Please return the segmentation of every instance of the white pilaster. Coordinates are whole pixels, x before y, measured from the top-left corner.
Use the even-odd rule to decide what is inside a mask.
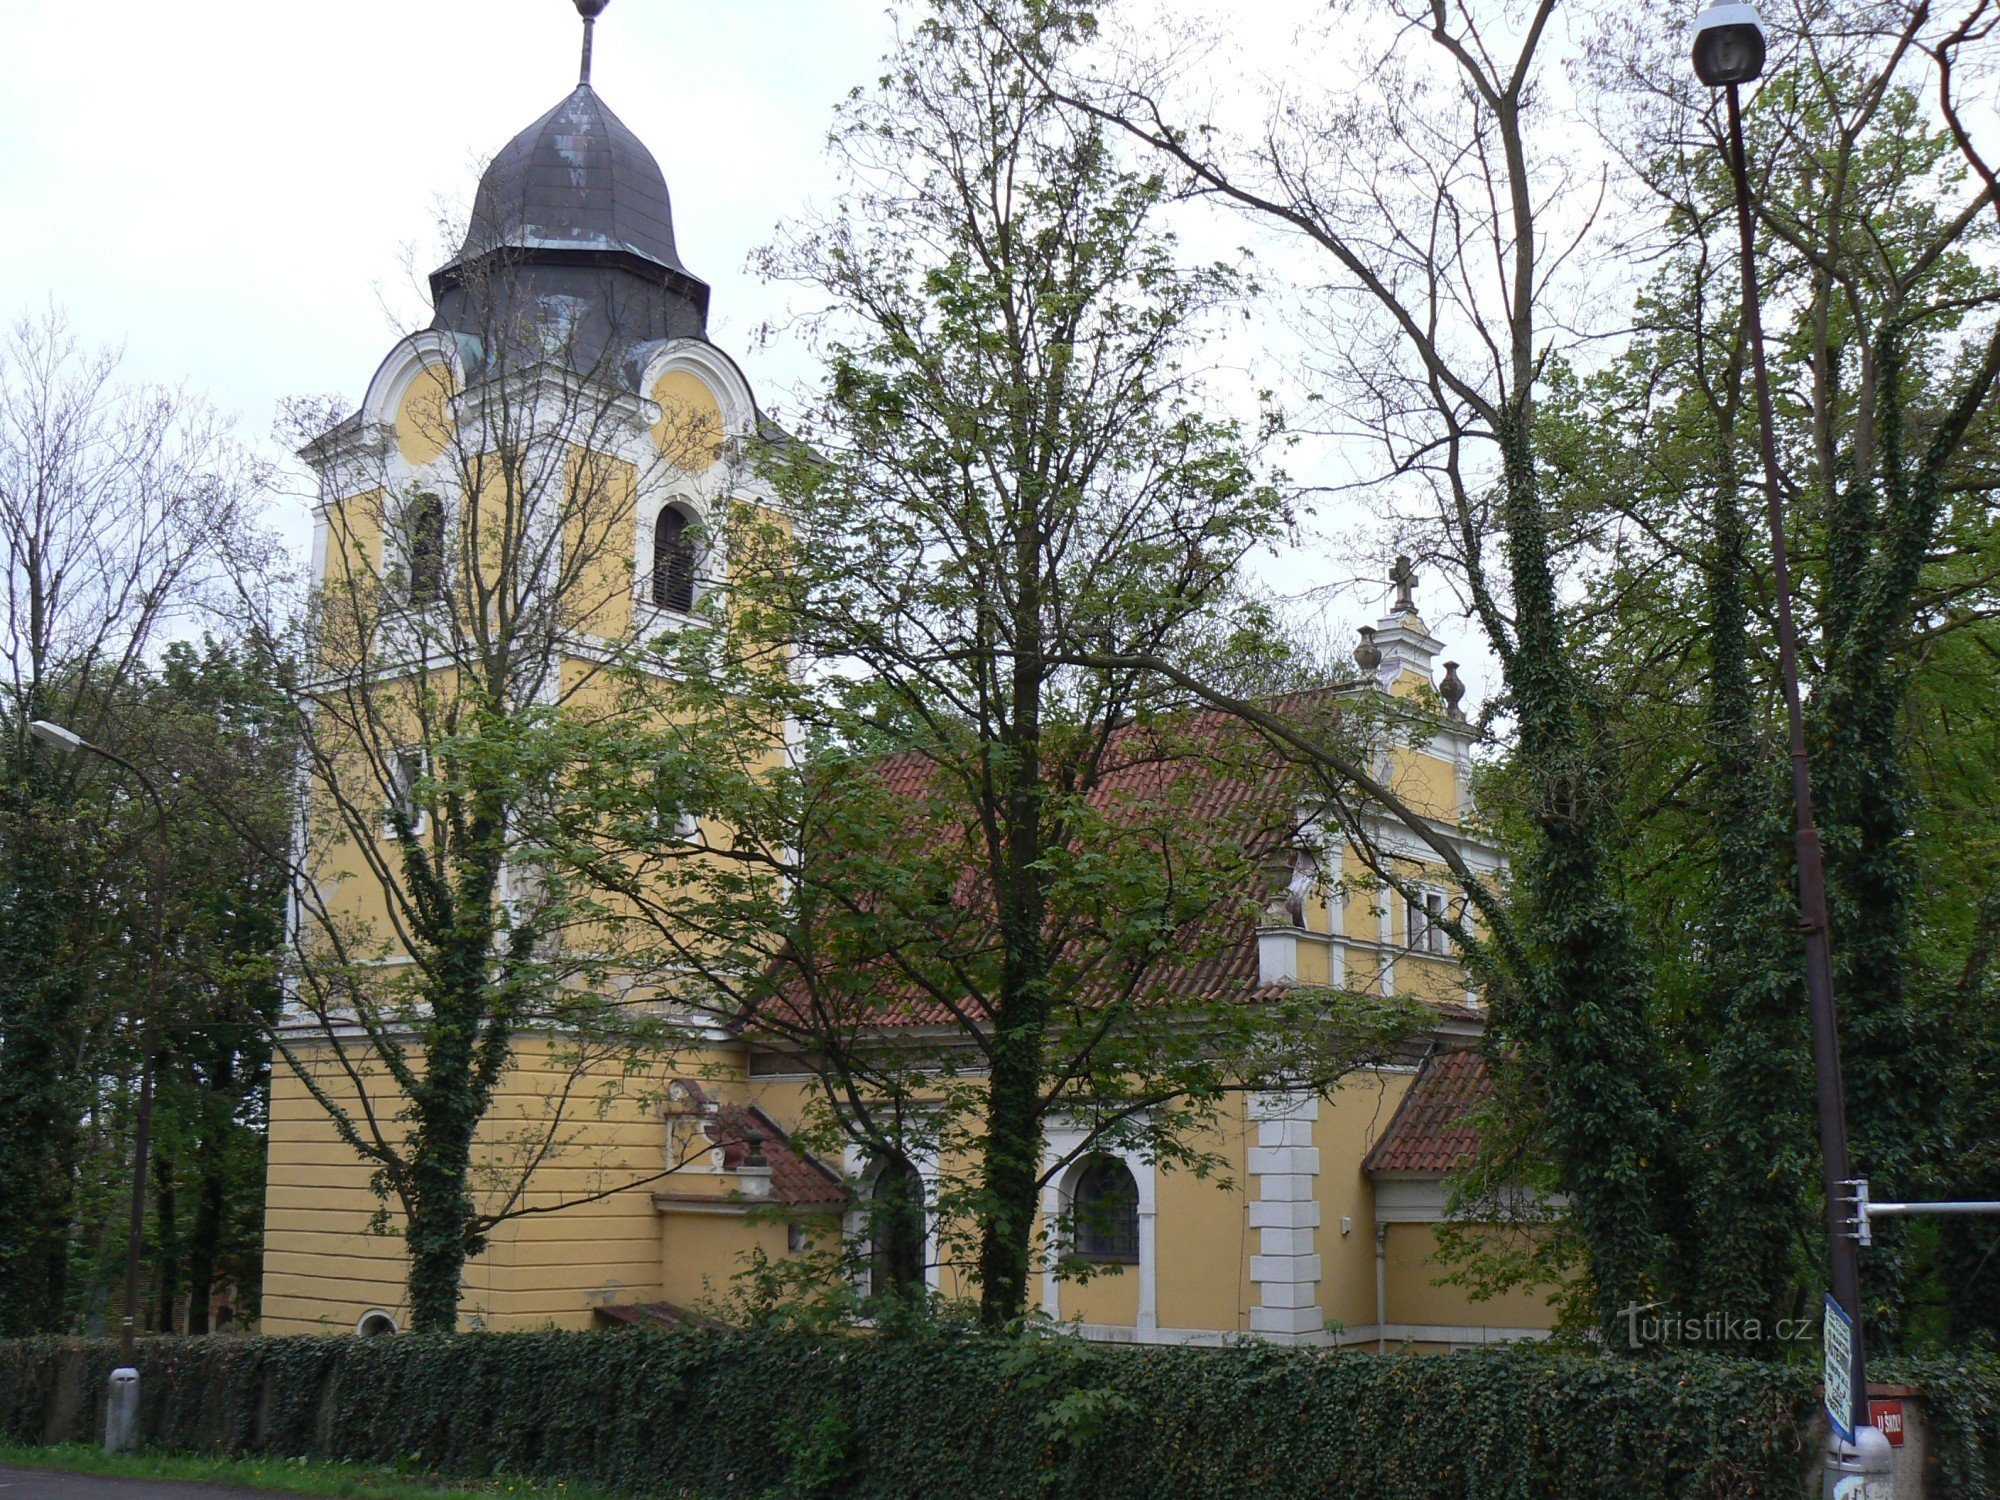
[[[1393,923],[1394,903],[1401,898],[1394,889],[1385,887],[1381,897],[1382,903],[1379,914],[1379,935],[1381,960],[1379,989],[1384,996],[1392,996],[1395,992],[1395,969]]]
[[[1246,1117],[1257,1126],[1257,1143],[1247,1152],[1247,1168],[1258,1187],[1258,1198],[1249,1205],[1249,1224],[1260,1233],[1258,1252],[1250,1257],[1250,1276],[1260,1295],[1250,1314],[1251,1330],[1280,1343],[1322,1342],[1325,1338],[1325,1316],[1318,1297],[1324,1269],[1314,1244],[1320,1217],[1315,1188],[1320,1169],[1319,1150],[1312,1145],[1312,1128],[1319,1112],[1317,1095],[1274,1091],[1249,1094],[1246,1103]]]

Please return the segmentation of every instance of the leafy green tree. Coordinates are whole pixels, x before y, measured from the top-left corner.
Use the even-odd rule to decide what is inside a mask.
[[[1036,74],[1086,41],[1077,25],[1040,7],[936,0],[913,23],[876,89],[855,96],[834,138],[849,180],[840,211],[776,245],[765,268],[825,297],[826,380],[798,436],[766,454],[777,512],[742,510],[722,542],[730,570],[709,630],[683,633],[674,670],[682,700],[653,755],[726,834],[655,888],[648,908],[669,992],[795,1054],[820,1080],[819,1143],[850,1146],[877,1171],[935,1159],[942,1252],[977,1286],[989,1325],[1019,1317],[1027,1302],[1043,1186],[1085,1152],[1118,1143],[1191,1171],[1220,1165],[1201,1134],[1230,1092],[1281,1081],[1322,1087],[1389,1048],[1410,1022],[1402,1006],[1318,994],[1253,1006],[1218,998],[1203,969],[1240,947],[1257,909],[1289,880],[1300,790],[1253,737],[1144,667],[1081,664],[1091,651],[1213,663],[1268,655],[1264,621],[1237,586],[1239,562],[1285,520],[1280,494],[1257,473],[1237,426],[1204,413],[1194,355],[1210,318],[1239,288],[1226,266],[1185,266],[1161,221],[1169,200],[1161,181],[1125,168],[1104,130],[1061,109]],[[1046,1142],[1059,1121],[1079,1134],[1051,1159]],[[766,748],[791,725],[793,754],[776,762]]]
[[[1384,486],[1414,489],[1430,514],[1424,549],[1452,569],[1502,671],[1511,742],[1518,840],[1505,942],[1492,948],[1490,1037],[1497,1065],[1519,1071],[1583,1246],[1600,1328],[1613,1334],[1622,1307],[1669,1294],[1679,1274],[1683,1171],[1647,1015],[1651,984],[1617,867],[1615,763],[1604,753],[1603,704],[1578,657],[1565,519],[1544,492],[1543,409],[1552,357],[1576,331],[1564,312],[1583,297],[1599,226],[1546,86],[1558,44],[1555,0],[1515,9],[1393,1],[1375,7],[1339,6],[1318,40],[1337,44],[1352,87],[1270,98],[1263,128],[1239,135],[1192,88],[1191,59],[1209,54],[1185,37],[1125,33],[1110,64],[1048,75],[1074,110],[1136,136],[1194,189],[1307,246],[1327,288],[1306,310],[1322,331],[1312,393],[1386,454]],[[1295,740],[1292,747],[1329,780],[1360,787],[1346,758]],[[1469,879],[1468,900],[1494,905]]]
[[[1995,230],[1990,159],[1956,100],[1955,72],[1985,40],[1964,7],[1936,16],[1928,6],[1869,13],[1839,7],[1778,15],[1772,70],[1748,114],[1768,321],[1775,327],[1781,454],[1797,488],[1790,523],[1798,547],[1803,615],[1819,641],[1806,657],[1815,790],[1828,857],[1849,1114],[1858,1168],[1881,1182],[1925,1182],[1948,1135],[1945,1038],[1959,1023],[1922,969],[1917,904],[1923,862],[1909,756],[1928,736],[1905,702],[1944,640],[1985,616],[1986,489],[2000,286],[1978,263]],[[1671,266],[1641,308],[1651,330],[1578,416],[1604,429],[1573,490],[1596,537],[1629,527],[1604,554],[1605,627],[1628,636],[1604,658],[1625,694],[1671,706],[1684,674],[1636,675],[1662,662],[1706,663],[1705,697],[1735,726],[1702,757],[1679,761],[1703,777],[1720,878],[1706,906],[1716,935],[1737,934],[1706,969],[1729,1013],[1749,1004],[1763,1019],[1737,1082],[1702,1109],[1713,1138],[1751,1148],[1728,1176],[1751,1196],[1760,1158],[1784,1181],[1774,1104],[1789,1093],[1796,1029],[1783,1026],[1797,950],[1780,923],[1791,903],[1789,859],[1773,829],[1774,696],[1769,648],[1743,649],[1765,606],[1761,539],[1741,550],[1733,500],[1749,438],[1734,395],[1743,385],[1729,197],[1709,98],[1656,39],[1632,38],[1602,75],[1637,103],[1621,140],[1662,210]],[[1776,1203],[1765,1196],[1706,1235],[1710,1255],[1770,1267],[1762,1282],[1778,1295]],[[1875,1333],[1895,1340],[1908,1283],[1893,1230],[1865,1266]],[[1696,577],[1714,602],[1736,592],[1750,607],[1714,615],[1707,641],[1688,641],[1686,590]],[[1802,1187],[1795,1217],[1803,1266],[1819,1260],[1814,1191]],[[1817,42],[1831,25],[1868,39],[1831,60]],[[1709,482],[1688,474],[1687,458],[1708,451],[1725,461]],[[1745,1031],[1721,1028],[1699,1055],[1726,1056]],[[1672,839],[1673,811],[1646,817]],[[1678,723],[1670,706],[1654,728]]]
[[[85,971],[103,1009],[82,1070],[66,1079],[76,1111],[75,1197],[69,1210],[65,1300],[48,1327],[85,1326],[122,1303],[133,1169],[132,1137],[141,1070],[150,1067],[155,1089],[146,1235],[154,1327],[208,1332],[214,1294],[226,1291],[238,1312],[256,1307],[264,1172],[265,1030],[275,1022],[287,868],[281,851],[290,824],[293,748],[277,692],[253,673],[265,653],[210,642],[199,649],[176,641],[152,664],[141,664],[110,711],[108,734],[160,790],[167,822],[163,832],[151,803],[118,772],[93,763],[77,783],[87,824],[74,835],[79,855],[109,874],[91,945],[73,945],[64,957]],[[86,904],[92,892],[71,867],[67,899]],[[165,949],[153,962],[156,908]]]
[[[165,633],[217,606],[223,557],[249,555],[245,508],[261,477],[210,412],[181,393],[121,385],[114,355],[85,353],[54,312],[15,324],[0,351],[0,547],[8,580],[0,612],[0,1131],[9,1146],[0,1156],[0,1333],[21,1334],[64,1327],[70,1296],[71,1243],[90,1118],[103,1072],[131,1053],[137,1018],[155,1002],[144,986],[152,942],[148,906],[161,899],[158,839],[133,787],[119,783],[89,757],[62,757],[30,738],[30,723],[47,718],[93,740],[116,745],[131,728],[130,708]]]
[[[259,1284],[271,1030],[279,1020],[289,868],[283,853],[296,813],[297,726],[282,685],[264,675],[274,653],[257,645],[235,649],[210,641],[199,651],[182,642],[169,646],[140,703],[147,757],[164,770],[171,794],[177,939],[155,1056],[155,1324],[164,1331],[210,1332],[216,1293],[234,1290],[233,1312],[254,1314]]]

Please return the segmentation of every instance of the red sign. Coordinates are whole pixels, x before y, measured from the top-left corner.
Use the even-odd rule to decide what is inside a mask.
[[[1869,1422],[1882,1433],[1892,1447],[1902,1447],[1904,1442],[1904,1421],[1903,1406],[1900,1399],[1871,1399],[1869,1403]]]

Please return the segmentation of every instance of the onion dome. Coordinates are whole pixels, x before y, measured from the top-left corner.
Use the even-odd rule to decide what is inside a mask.
[[[514,138],[491,162],[479,185],[470,228],[455,263],[462,263],[503,246],[530,253],[560,250],[630,255],[684,279],[692,280],[676,253],[668,186],[654,156],[585,83]]]
[[[510,327],[556,324],[577,346],[575,361],[617,358],[623,350],[650,339],[705,336],[709,287],[685,268],[676,249],[669,192],[658,162],[641,140],[606,106],[589,82],[591,31],[604,0],[577,0],[586,24],[583,78],[574,91],[512,139],[494,158],[480,181],[466,238],[454,259],[430,277],[440,326],[487,341],[495,336],[491,326],[502,313]]]

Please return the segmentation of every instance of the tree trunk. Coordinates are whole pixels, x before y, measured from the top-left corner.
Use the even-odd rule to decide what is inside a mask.
[[[211,1330],[210,1311],[215,1289],[215,1267],[226,1207],[224,1175],[212,1168],[206,1168],[202,1174],[199,1200],[188,1246],[187,1260],[189,1301],[187,1331],[190,1335],[207,1335]]]
[[[473,1248],[474,1204],[468,1186],[472,1144],[483,1109],[475,1090],[471,1024],[442,1024],[448,1016],[479,1013],[463,1002],[437,1001],[434,1013],[438,1020],[429,1028],[425,1078],[412,1103],[415,1124],[408,1170],[408,1220],[405,1231],[409,1263],[408,1292],[414,1332],[454,1332],[465,1262]]]
[[[1835,626],[1813,696],[1816,784],[1821,788],[1845,1084],[1855,1169],[1885,1195],[1914,1195],[1922,1190],[1926,1142],[1935,1138],[1947,1043],[1933,1019],[1920,1015],[1909,992],[1909,958],[1915,935],[1916,872],[1906,805],[1909,795],[1901,742],[1911,615],[1941,508],[1943,474],[1995,375],[1995,347],[1940,423],[1922,460],[1912,466],[1906,456],[1901,345],[1892,328],[1879,340],[1879,504],[1862,503],[1870,489],[1868,476],[1857,477],[1830,519],[1828,613]],[[1906,1292],[1903,1249],[1908,1227],[1889,1224],[1863,1268],[1871,1321],[1891,1348],[1899,1334]]]
[[[1043,984],[1023,972],[994,1027],[983,1173],[988,1212],[983,1228],[980,1258],[982,1323],[997,1328],[1021,1316],[1025,1309],[1032,1262],[1032,1236],[1043,1147],[1042,1080],[1046,1016]]]
[[[233,1099],[237,1060],[234,1043],[224,1039],[216,1044],[214,1064],[200,1097],[201,1119],[199,1197],[187,1244],[188,1304],[187,1333],[206,1336],[211,1330],[211,1307],[215,1290],[216,1266],[227,1213],[227,1166],[223,1148],[228,1131],[228,1107]]]
[[[1005,802],[999,812],[1004,838],[995,892],[1004,950],[999,1013],[994,1022],[983,1181],[987,1213],[981,1242],[981,1321],[996,1328],[1022,1316],[1026,1306],[1044,1135],[1042,1094],[1049,1004],[1043,772],[1040,738],[1044,679],[1042,601],[1039,584],[1043,545],[1031,463],[1023,462],[1023,492],[1012,561],[1017,594],[1012,625],[1017,652],[1008,689],[1012,741],[1003,747]],[[1026,424],[1018,421],[1017,453],[1027,454]]]
[[[164,1148],[155,1148],[152,1171],[155,1188],[155,1274],[153,1327],[156,1332],[172,1334],[176,1329],[180,1284],[180,1249],[177,1219],[177,1196],[173,1158]]]
[[[502,855],[498,844],[499,818],[474,818],[460,866],[462,872],[434,945],[429,1024],[424,1029],[425,1065],[422,1082],[411,1100],[414,1124],[407,1173],[409,1296],[414,1331],[455,1332],[465,1261],[483,1248],[469,1182],[474,1139],[491,1097],[491,1054],[497,1040],[503,1062],[510,1033],[494,985],[494,898]]]
[[[464,1173],[469,1163],[469,1149],[451,1153],[434,1146],[420,1154],[409,1169],[412,1185],[406,1240],[409,1260],[408,1291],[413,1332],[454,1332],[457,1327],[457,1313],[467,1252],[468,1228],[474,1206],[464,1186]]]

